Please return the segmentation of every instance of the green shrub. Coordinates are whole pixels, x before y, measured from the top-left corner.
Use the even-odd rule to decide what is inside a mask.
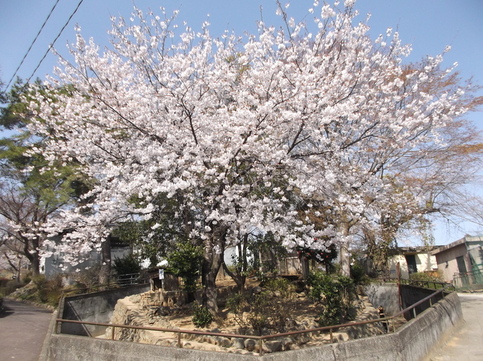
[[[197,327],[202,328],[206,327],[211,324],[213,320],[213,316],[206,307],[203,306],[196,303],[194,305],[193,312],[193,316],[192,320],[193,324]]]
[[[0,288],[4,288],[6,285],[11,279],[12,278],[0,278]]]
[[[43,275],[37,275],[32,278],[32,283],[38,288],[36,289],[40,289],[42,288],[46,285],[47,281],[46,277]]]
[[[11,280],[6,283],[4,290],[4,294],[5,296],[10,294],[14,292],[19,288],[23,286],[23,284],[17,280],[15,279],[16,280]]]
[[[98,291],[100,287],[99,281],[99,277],[101,266],[94,266],[87,269],[85,269],[79,272],[69,274],[76,283],[76,287],[84,293],[94,292]]]
[[[433,271],[435,272],[419,272],[410,274],[409,279],[415,281],[436,282],[444,282],[444,279],[442,273],[438,271]]]
[[[295,289],[295,286],[288,280],[284,278],[273,278],[266,281],[262,286],[273,295],[281,297],[283,299],[289,299],[293,297]]]
[[[131,254],[121,258],[115,258],[115,259],[113,263],[113,268],[117,274],[118,275],[132,274],[139,273],[141,270],[141,266],[139,260],[132,254]]]
[[[9,280],[6,285],[0,290],[0,294],[7,295],[13,294],[11,296],[17,299],[47,304],[56,307],[63,294],[63,288],[62,275],[56,276],[50,279],[46,279],[44,275],[33,276],[30,283],[26,285],[15,280]]]
[[[196,285],[201,273],[201,265],[203,258],[203,251],[202,247],[196,246],[188,242],[178,243],[176,249],[169,253],[167,257],[168,265],[168,272],[182,278],[184,282],[184,288],[189,294],[190,300],[196,289]]]
[[[31,271],[27,272],[27,273],[23,275],[23,279],[22,280],[23,284],[27,284],[31,282],[32,280],[32,272]]]
[[[359,263],[355,263],[355,264],[351,266],[350,271],[351,277],[355,285],[367,285],[370,281],[370,280],[364,269]]]
[[[24,291],[21,295],[20,298],[27,300],[41,303],[46,304],[53,306],[57,306],[59,301],[63,294],[63,288],[62,275],[58,275],[48,280],[44,275],[38,275],[33,277],[32,276],[32,280],[28,287],[24,287]]]
[[[295,292],[295,288],[288,280],[279,278],[269,279],[260,285],[263,286],[255,289],[251,292],[237,293],[232,295],[227,301],[227,306],[234,315],[237,323],[243,328],[252,328],[255,333],[261,335],[264,329],[272,329],[278,332],[285,331],[287,319],[287,314],[291,313],[287,307],[288,301],[294,297]]]
[[[249,323],[244,317],[244,313],[250,310],[249,298],[245,292],[237,292],[228,297],[227,300],[226,305],[229,310],[234,316],[235,320],[240,327],[245,328],[249,328]]]
[[[325,326],[334,325],[353,318],[353,308],[352,303],[355,297],[355,285],[351,278],[339,275],[328,275],[321,272],[317,272],[310,275],[308,281],[310,288],[309,296],[320,303],[323,308],[318,321],[321,326]]]
[[[32,282],[35,286],[36,290],[36,294],[31,298],[38,298],[39,302],[46,303],[48,299],[48,297],[49,291],[47,285],[47,280],[45,276],[43,275],[37,275],[32,278]]]
[[[52,306],[57,306],[60,300],[64,293],[63,276],[59,274],[49,279],[46,284],[46,292],[43,297],[45,301],[44,302]]]

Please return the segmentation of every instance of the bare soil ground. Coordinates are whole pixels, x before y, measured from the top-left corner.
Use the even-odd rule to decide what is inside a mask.
[[[250,314],[241,314],[235,315],[228,310],[223,303],[219,314],[207,328],[199,329],[193,323],[193,311],[191,306],[187,305],[168,309],[164,308],[146,307],[142,295],[130,297],[121,301],[124,305],[117,305],[129,311],[118,311],[117,319],[112,323],[120,323],[124,317],[124,324],[140,325],[154,327],[188,330],[195,330],[219,333],[252,335],[257,333],[247,327]],[[328,332],[319,332],[297,336],[285,337],[280,340],[265,343],[264,352],[271,352],[296,349],[369,336],[380,335],[386,332],[385,327],[380,321],[361,327],[353,326],[335,331],[332,335]],[[310,329],[320,327],[317,321],[322,309],[321,305],[313,302],[304,292],[299,292],[289,299],[279,300],[279,309],[283,310],[285,317],[283,330],[264,330],[263,334],[271,334],[290,331]],[[183,334],[182,339],[182,347],[195,349],[241,353],[259,353],[258,345],[240,338]],[[173,333],[154,331],[129,331],[125,330],[115,338],[133,341],[168,346],[177,346],[177,335]],[[379,319],[379,312],[373,307],[365,296],[360,295],[354,304],[355,316],[355,321],[363,321]],[[216,282],[220,288],[233,286],[231,279],[224,279]],[[258,286],[258,281],[250,280],[247,285],[248,290]],[[405,320],[398,320],[399,325]]]

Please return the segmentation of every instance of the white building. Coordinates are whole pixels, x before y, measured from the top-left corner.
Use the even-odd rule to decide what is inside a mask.
[[[435,256],[431,252],[437,247],[428,247],[424,246],[422,247],[398,247],[397,253],[392,256],[388,259],[388,266],[391,278],[397,278],[397,264],[399,264],[402,279],[409,279],[409,277],[412,273],[423,272],[430,272],[437,271],[438,267]]]

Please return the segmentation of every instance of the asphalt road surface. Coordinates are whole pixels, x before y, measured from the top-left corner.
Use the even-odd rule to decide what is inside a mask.
[[[458,293],[460,299],[465,323],[443,346],[429,355],[425,361],[483,361],[483,293]]]
[[[39,357],[52,315],[50,311],[12,300],[4,300],[4,311],[0,313],[0,361],[9,361],[13,360],[24,361],[37,361]],[[460,294],[459,295],[461,301],[463,314],[465,321],[464,325],[441,347],[428,356],[424,361],[483,361],[483,293]]]
[[[0,314],[0,361],[10,361],[14,360],[21,361],[37,361],[41,352],[43,342],[47,332],[52,315],[50,311],[20,302],[4,299],[3,305],[4,309]]]

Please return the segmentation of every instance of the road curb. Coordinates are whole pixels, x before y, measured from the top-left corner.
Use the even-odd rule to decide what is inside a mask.
[[[57,310],[55,310],[52,315],[52,316],[44,341],[42,345],[42,349],[38,360],[41,361],[48,361],[48,351],[51,338],[53,332],[56,325],[57,314]]]

